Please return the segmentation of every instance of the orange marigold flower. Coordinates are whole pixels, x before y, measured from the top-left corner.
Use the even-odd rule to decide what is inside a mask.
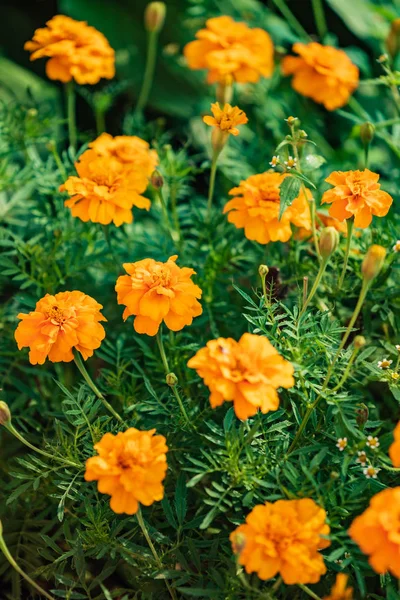
[[[400,487],[385,489],[374,496],[371,500],[368,509],[354,520],[349,530],[349,535],[358,545],[363,553],[369,555],[369,562],[372,568],[378,573],[383,574],[388,571],[395,577],[400,578],[400,504]]]
[[[336,581],[333,587],[332,587],[330,595],[323,598],[323,600],[353,600],[353,588],[348,588],[347,585],[348,579],[348,575],[343,573],[339,573],[336,578]]]
[[[389,455],[393,463],[394,467],[400,467],[400,421],[395,428],[393,433],[394,437],[394,441],[389,449]]]
[[[191,69],[208,69],[207,83],[224,82],[234,80],[240,83],[257,82],[261,76],[268,77],[272,74],[274,65],[273,56],[274,50],[272,41],[268,33],[260,28],[249,28],[246,23],[234,21],[230,16],[221,16],[206,20],[206,29],[200,29],[196,34],[197,40],[188,43],[184,49],[184,54]]]
[[[203,117],[203,120],[207,125],[216,127],[224,133],[228,133],[236,136],[240,133],[236,126],[247,123],[248,119],[245,113],[237,106],[233,107],[229,104],[225,103],[223,108],[220,107],[219,102],[211,104],[211,110],[214,116],[208,116]]]
[[[292,50],[299,55],[298,57],[288,56],[282,60],[282,70],[285,75],[293,74],[292,87],[303,96],[310,97],[316,102],[324,105],[327,110],[334,110],[343,106],[347,103],[350,96],[358,86],[359,76],[359,71],[344,51],[330,46],[325,46],[315,42],[309,44],[295,43]]]
[[[101,78],[112,79],[115,74],[115,54],[104,35],[83,21],[78,21],[63,15],[57,15],[46,23],[46,27],[37,29],[34,34],[32,41],[26,42],[24,48],[31,52],[31,61],[44,57],[50,58],[46,64],[46,74],[51,79],[61,81],[65,83],[73,79],[79,84],[97,84]]]
[[[158,163],[158,156],[156,151],[151,149],[148,143],[144,140],[136,136],[118,136],[114,137],[107,133],[102,133],[98,138],[89,144],[90,148],[95,151],[97,155],[105,157],[114,157],[128,169],[133,169],[144,172],[147,177],[150,177]]]
[[[79,176],[70,176],[66,182],[59,187],[60,191],[66,191],[72,197],[65,201],[65,206],[69,207],[73,216],[79,218],[85,222],[89,221],[106,225],[112,222],[117,226],[133,221],[132,207],[135,206],[139,208],[149,210],[151,201],[140,194],[146,190],[148,180],[144,171],[138,170],[126,170],[121,162],[113,157],[99,157],[94,150],[87,150],[74,165]]]
[[[15,337],[19,350],[25,347],[30,347],[29,358],[31,364],[43,364],[47,356],[51,362],[68,362],[73,360],[73,349],[79,351],[85,360],[92,355],[94,350],[100,347],[101,342],[105,336],[105,331],[99,321],[107,321],[100,311],[103,307],[91,297],[79,291],[57,293],[53,296],[48,294],[38,301],[34,311],[27,314],[23,313],[17,315],[21,320],[15,332]]]
[[[280,574],[284,582],[289,585],[298,584],[316,583],[327,571],[322,555],[317,551],[329,546],[330,542],[323,537],[329,535],[330,529],[326,522],[326,512],[311,499],[307,498],[298,500],[279,500],[273,503],[267,502],[263,505],[257,505],[246,518],[246,522],[233,531],[230,536],[234,552],[238,551],[238,562],[245,567],[246,573],[256,572],[260,579],[266,580]],[[241,548],[237,548],[235,542],[238,537],[241,542]]]
[[[164,493],[163,481],[167,470],[167,463],[166,454],[168,450],[165,437],[161,435],[154,435],[156,430],[141,431],[134,428],[130,428],[117,434],[106,433],[94,447],[98,455],[88,459],[86,463],[85,481],[98,481],[98,491],[111,496],[110,507],[116,513],[133,515],[139,510],[139,503],[149,507],[153,502],[162,500]]]
[[[251,176],[246,180],[240,182],[239,186],[232,189],[228,194],[236,196],[224,206],[224,213],[230,212],[227,219],[238,228],[244,228],[245,236],[262,244],[266,244],[272,241],[288,241],[292,234],[291,224],[311,230],[311,217],[307,198],[311,198],[311,193],[307,188],[306,192],[307,196],[302,192],[284,212],[279,221],[280,191],[279,187],[287,175],[273,172],[267,172]]]
[[[333,172],[325,181],[335,187],[324,193],[321,202],[324,203],[331,203],[332,205],[329,209],[329,214],[340,221],[354,217],[354,224],[356,227],[365,228],[369,226],[372,220],[373,215],[381,217],[385,216],[388,212],[393,200],[391,196],[386,192],[380,189],[380,185],[378,182],[380,176],[365,168],[364,172],[359,170],[342,172],[340,171]]]
[[[231,338],[220,338],[208,342],[206,346],[198,351],[188,362],[188,367],[195,369],[210,391],[210,404],[214,408],[220,405],[225,401],[233,401],[235,413],[239,419],[246,419],[256,414],[259,409],[263,413],[279,409],[279,397],[276,389],[280,387],[289,388],[294,385],[293,373],[294,369],[291,363],[285,360],[272,345],[266,337],[245,333],[238,342]]]
[[[181,268],[176,265],[177,255],[170,257],[165,264],[150,258],[133,263],[126,263],[122,265],[128,274],[119,277],[115,287],[117,294],[118,303],[126,306],[123,315],[124,321],[131,315],[135,315],[134,328],[136,332],[152,336],[156,335],[162,322],[170,329],[174,331],[180,331],[184,326],[192,324],[193,318],[202,313],[202,308],[198,300],[201,296],[202,290],[192,282],[191,277],[196,273],[193,269],[185,267]]]

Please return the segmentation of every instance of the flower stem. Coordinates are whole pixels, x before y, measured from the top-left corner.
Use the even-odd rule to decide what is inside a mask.
[[[351,368],[358,353],[360,348],[356,347],[354,347],[348,363],[340,381],[339,382],[330,392],[331,393],[338,391],[344,384],[347,380],[349,376],[351,369]]]
[[[343,266],[341,275],[339,281],[338,286],[338,290],[340,290],[343,284],[347,268],[349,254],[350,252],[352,237],[353,233],[354,219],[352,218],[347,220],[347,234],[346,247]]]
[[[317,229],[316,224],[316,209],[315,202],[314,198],[310,198],[309,202],[311,221],[312,232],[314,245],[316,254],[319,260],[321,261],[321,256],[318,241]],[[304,183],[302,185],[303,191],[306,196]]]
[[[75,363],[87,384],[90,388],[101,401],[106,409],[121,423],[125,423],[122,418],[114,409],[104,397],[91,378],[84,365],[80,354],[77,350],[74,353],[74,359]]]
[[[71,81],[66,83],[65,86],[67,102],[67,115],[70,146],[76,151],[77,143],[76,118],[75,115],[75,96],[74,83],[71,79]]]
[[[322,0],[312,0],[312,5],[314,16],[315,21],[319,37],[322,41],[325,36],[327,32],[327,25]]]
[[[299,584],[300,589],[301,589],[309,596],[315,600],[320,600],[322,599],[309,588],[306,586],[302,584]]]
[[[66,170],[58,152],[56,142],[52,140],[48,145],[50,149],[53,156],[55,162],[61,175],[63,182],[67,181],[68,176]]]
[[[147,103],[153,80],[155,66],[157,53],[157,49],[158,31],[150,31],[148,34],[148,39],[147,54],[145,70],[142,86],[135,111],[137,113],[142,113]]]
[[[39,594],[43,596],[49,600],[55,600],[54,597],[49,594],[38,584],[27,575],[21,568],[13,557],[9,551],[2,534],[2,527],[0,523],[0,549],[3,553],[6,559],[19,575],[25,579]]]
[[[309,41],[310,37],[300,23],[296,18],[292,12],[288,7],[285,0],[273,0],[273,2],[292,28],[300,37]]]
[[[213,196],[214,192],[215,182],[217,167],[217,161],[219,154],[218,152],[214,151],[213,154],[211,166],[210,177],[208,197],[207,210],[207,222],[209,223],[211,220],[211,212]]]
[[[152,542],[150,535],[143,519],[140,506],[136,515],[137,521],[145,538],[152,553],[160,570],[164,568],[161,560]],[[176,598],[175,591],[171,587],[168,581],[165,580],[166,585],[171,596],[175,600]]]
[[[175,243],[176,239],[175,240],[176,236],[175,233],[172,228],[171,225],[166,204],[163,194],[161,189],[157,189],[159,190],[156,190],[156,195],[160,203],[166,228],[168,231],[173,242]],[[179,239],[179,235],[177,231],[177,233]]]
[[[318,273],[308,297],[303,305],[299,315],[298,322],[305,312],[309,304],[316,292],[320,283],[322,277],[326,269],[328,262],[329,257],[323,259],[320,265]]]
[[[81,468],[81,465],[70,460],[65,458],[58,457],[57,455],[51,454],[37,447],[32,444],[14,427],[10,421],[6,423],[5,422],[4,427],[22,443],[30,449],[37,453],[50,459],[79,469]]]
[[[161,325],[156,337],[157,344],[159,349],[162,362],[164,367],[165,373],[167,375],[171,373],[165,351],[162,338],[162,332]],[[183,404],[182,400],[175,384],[171,388],[178,403],[183,416],[188,424],[191,424],[187,414]]]
[[[109,230],[109,229],[107,225],[102,225],[102,228],[105,240],[111,257],[117,268],[118,275],[120,272],[120,263],[117,258],[114,252],[110,237]]]
[[[94,109],[95,115],[96,127],[96,131],[98,136],[102,134],[102,133],[106,131],[105,116],[105,111],[95,105]]]

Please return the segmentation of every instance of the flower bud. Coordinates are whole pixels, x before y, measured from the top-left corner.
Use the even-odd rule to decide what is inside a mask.
[[[394,58],[398,54],[400,47],[400,17],[392,21],[390,30],[388,35],[386,39],[386,47],[391,57]]]
[[[356,410],[356,421],[361,430],[362,429],[363,429],[365,425],[368,420],[369,414],[369,410],[367,406],[363,403],[361,403]]]
[[[364,336],[358,335],[354,338],[354,348],[359,349],[366,345],[366,340]]]
[[[320,253],[323,259],[327,259],[336,249],[339,243],[339,234],[337,230],[333,227],[327,227],[322,230],[320,236],[319,243],[319,247]]]
[[[368,250],[362,263],[361,269],[364,280],[371,281],[378,275],[382,268],[385,259],[386,253],[386,249],[379,245],[372,245]]]
[[[160,31],[163,26],[165,20],[166,12],[166,6],[164,2],[152,2],[147,5],[145,12],[144,19],[145,23],[145,27],[148,32],[156,32]]]
[[[232,540],[232,547],[234,554],[241,554],[246,544],[246,538],[244,534],[239,532],[240,533],[235,533]]]
[[[360,136],[364,146],[368,146],[372,140],[374,136],[375,131],[375,127],[371,122],[367,121],[367,122],[363,123],[360,128]]]
[[[221,131],[220,127],[214,127],[211,136],[211,141],[212,147],[215,153],[218,154],[222,151],[228,139],[230,134],[226,131]]]
[[[297,117],[290,116],[286,119],[285,119],[289,126],[294,126],[295,124],[299,124],[299,121]]]
[[[159,171],[155,170],[152,174],[150,180],[151,185],[156,189],[161,189],[164,183],[164,179]]]
[[[262,278],[267,276],[269,272],[269,269],[267,265],[261,264],[258,270],[260,277],[262,277]]]
[[[178,382],[178,379],[176,375],[172,372],[166,375],[166,383],[171,387],[175,387]]]
[[[29,118],[33,118],[37,117],[38,113],[38,112],[36,108],[31,108],[27,110],[27,115]]]
[[[10,422],[11,420],[11,414],[8,406],[4,401],[0,401],[0,425],[4,425]]]

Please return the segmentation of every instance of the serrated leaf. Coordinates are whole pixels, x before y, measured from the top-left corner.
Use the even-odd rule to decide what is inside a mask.
[[[278,219],[280,220],[285,210],[290,206],[294,199],[298,197],[301,187],[301,183],[299,179],[291,176],[287,176],[283,181],[280,186],[280,201],[279,214]]]

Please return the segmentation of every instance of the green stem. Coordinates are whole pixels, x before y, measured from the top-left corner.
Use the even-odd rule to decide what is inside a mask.
[[[160,570],[164,568],[161,560],[153,544],[146,526],[144,522],[140,507],[139,508],[136,514],[137,520],[143,534],[153,555]],[[176,598],[175,592],[166,579],[165,582],[171,597],[175,600]]]
[[[147,103],[153,80],[155,66],[157,53],[157,49],[158,31],[152,31],[148,33],[148,37],[147,56],[144,77],[135,112],[138,113],[142,113]]]
[[[296,31],[300,37],[309,41],[311,38],[296,18],[292,12],[288,7],[285,0],[273,0],[273,2],[278,9],[285,18],[294,31]]]
[[[56,164],[59,170],[62,177],[64,183],[67,180],[68,176],[66,170],[58,152],[56,142],[52,140],[49,144],[50,149]]]
[[[70,146],[76,151],[77,145],[77,132],[76,128],[75,105],[75,96],[74,83],[71,79],[71,81],[66,83],[65,86],[67,102],[67,118],[68,122],[69,138]]]
[[[105,117],[105,113],[104,110],[100,109],[95,105],[94,110],[95,112],[96,130],[98,136],[102,134],[102,133],[106,131]]]
[[[76,350],[74,353],[74,359],[75,363],[87,384],[90,388],[101,401],[106,409],[121,423],[125,423],[122,418],[114,409],[104,397],[91,378],[86,369],[83,363],[80,353]]]
[[[315,600],[320,600],[322,599],[309,588],[306,586],[302,584],[299,584],[300,589],[301,589],[309,596]]]
[[[182,235],[179,220],[177,208],[177,197],[175,185],[171,183],[170,188],[170,200],[172,216],[174,224],[175,229],[177,233],[178,237],[179,247],[182,243]]]
[[[166,228],[168,231],[173,242],[175,243],[175,237],[173,229],[172,229],[165,200],[161,189],[156,189],[155,191],[156,195],[159,200],[162,210],[164,220]]]
[[[344,384],[347,380],[349,376],[351,369],[352,366],[357,355],[359,351],[359,348],[355,347],[352,353],[348,363],[342,377],[339,382],[330,392],[331,393],[338,391]]]
[[[303,305],[302,309],[299,314],[298,321],[302,317],[316,292],[325,271],[328,263],[329,257],[323,259],[320,265],[318,273],[308,297]]]
[[[22,434],[17,431],[10,421],[4,424],[4,425],[8,431],[22,443],[30,449],[37,453],[50,459],[79,469],[81,468],[81,465],[67,459],[56,456],[58,455],[51,454],[35,446],[28,441]]]
[[[214,151],[212,159],[210,175],[209,190],[208,194],[207,213],[207,222],[209,223],[211,220],[211,213],[213,196],[214,192],[215,182],[217,167],[217,160],[219,155],[220,154]]]
[[[164,367],[165,373],[167,375],[171,373],[165,351],[162,338],[162,331],[160,326],[158,333],[157,331],[156,339],[160,354],[162,362]],[[187,414],[185,409],[181,397],[175,384],[171,388],[178,403],[183,416],[188,424],[191,424]]]
[[[38,584],[33,580],[22,570],[9,551],[4,539],[2,535],[2,527],[0,523],[0,549],[3,553],[5,557],[10,564],[20,576],[24,578],[37,592],[49,600],[55,600],[55,598],[49,594]]]
[[[316,255],[321,262],[321,256],[318,242],[318,238],[316,224],[316,210],[315,201],[312,197],[309,201],[311,221],[313,239]],[[308,197],[306,195],[304,183],[302,183],[303,192],[306,198]]]
[[[107,225],[102,225],[102,228],[105,240],[111,257],[117,268],[118,275],[120,272],[120,263],[117,258],[114,252],[109,233],[109,226]]]
[[[351,247],[354,223],[354,219],[352,218],[347,220],[347,236],[345,253],[343,266],[341,274],[338,285],[338,290],[341,289],[345,278],[347,267],[349,255]]]
[[[328,30],[323,6],[323,0],[312,0],[312,5],[314,16],[315,21],[318,33],[320,39],[323,40]]]

